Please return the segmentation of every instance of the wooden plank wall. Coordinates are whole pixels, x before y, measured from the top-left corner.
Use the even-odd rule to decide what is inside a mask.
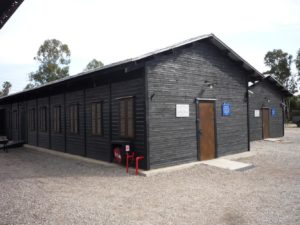
[[[40,98],[29,97],[23,102],[15,102],[5,106],[12,109],[6,111],[10,117],[14,109],[20,115],[20,108],[25,109],[26,121],[26,143],[33,145],[69,153],[107,161],[111,161],[112,152],[111,143],[111,139],[122,140],[119,131],[119,102],[116,98],[132,95],[135,99],[136,110],[135,137],[132,141],[136,146],[139,153],[146,156],[145,135],[145,112],[144,69],[140,70],[123,73],[121,78],[111,76],[104,80],[101,76],[86,81],[79,85],[75,83],[68,85],[60,91],[60,90],[48,95],[44,92],[40,94]],[[96,136],[92,135],[92,119],[91,104],[94,102],[102,102],[103,132],[103,136]],[[76,104],[79,108],[79,134],[72,134],[70,131],[70,106]],[[61,106],[61,131],[58,133],[53,130],[53,111],[55,106]],[[41,131],[39,122],[40,110],[43,106],[47,108],[47,131]],[[20,140],[20,132],[21,128],[13,129],[9,126],[7,133],[12,133],[11,138],[16,141]],[[35,130],[31,130],[28,123],[31,109],[35,109]],[[141,166],[145,169],[146,167],[145,159]],[[109,121],[112,113],[112,123]],[[113,123],[113,129],[109,128]],[[112,112],[109,111],[112,107]]]
[[[133,79],[127,80],[112,83],[112,140],[120,140],[120,128],[119,113],[120,115],[119,106],[119,100],[118,98],[126,96],[134,96],[135,112],[135,136],[133,140],[132,139],[136,151],[141,155],[145,156],[145,159],[141,161],[141,167],[145,169],[147,167],[146,163],[147,159],[145,139],[145,100],[144,77],[141,77]],[[130,76],[130,74],[127,75]]]
[[[5,134],[7,137],[7,138],[11,139],[11,117],[10,119],[11,115],[11,105],[7,104],[9,105],[0,105],[0,110],[5,110],[4,117],[5,115],[4,121],[2,122],[6,123],[3,125],[5,126],[4,128]]]
[[[218,156],[246,151],[248,150],[247,111],[247,102],[245,98],[246,91],[246,79],[247,75],[244,69],[226,56],[218,49],[213,45],[207,42],[201,42],[187,48],[173,51],[168,55],[157,57],[154,61],[149,61],[146,65],[146,75],[148,84],[149,130],[148,136],[150,144],[149,148],[151,168],[160,167],[190,161],[194,161],[198,159],[196,128],[196,111],[195,98],[216,98],[217,153]],[[186,118],[176,118],[175,113],[176,104],[189,104],[190,116]],[[222,116],[221,105],[226,102],[231,104],[232,108],[232,115],[227,117]],[[207,82],[214,84],[214,88],[210,89]]]
[[[19,140],[19,107],[18,103],[14,103],[13,105],[12,103],[12,111],[11,109],[12,117],[12,128],[11,126],[12,132],[11,132],[12,134],[12,139],[15,140]],[[15,113],[17,113],[17,115],[18,121],[16,121],[15,117],[14,119]]]
[[[109,96],[109,84],[102,86],[91,88],[86,89],[86,145],[87,157],[101,160],[110,161],[110,134],[109,129],[110,131],[109,114],[109,103],[110,105]],[[102,102],[102,110],[103,116],[102,120],[103,126],[103,135],[99,136],[92,135],[92,102]]]

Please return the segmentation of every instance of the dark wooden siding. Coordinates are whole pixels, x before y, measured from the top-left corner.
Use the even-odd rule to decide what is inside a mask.
[[[6,132],[8,139],[12,139],[12,125],[11,110],[11,105],[6,105],[5,109],[6,107]]]
[[[44,97],[46,98],[40,98],[37,100],[38,104],[38,108],[37,112],[38,116],[38,121],[37,125],[38,131],[38,146],[46,148],[47,148],[51,147],[49,145],[50,142],[49,137],[49,130],[50,126],[49,119],[49,97]],[[40,126],[41,118],[41,110],[43,107],[46,108],[46,130],[43,131]]]
[[[110,131],[109,124],[110,126],[109,119],[109,85],[105,85],[97,87],[86,89],[86,98],[85,102],[86,106],[86,145],[87,157],[108,161],[110,161],[110,149],[111,151],[110,143],[109,134],[110,136],[109,129]],[[102,102],[102,136],[97,136],[92,134],[92,103],[96,102]]]
[[[50,97],[50,101],[51,111],[50,115],[51,127],[51,148],[55,150],[57,150],[63,152],[65,151],[65,117],[64,98],[64,94],[58,94],[60,95],[55,95]],[[55,132],[53,128],[53,115],[54,107],[60,107],[61,112],[60,131],[61,132]]]
[[[27,129],[28,135],[28,144],[37,146],[37,127],[38,129],[37,124],[38,124],[37,119],[37,103],[36,99],[34,99],[27,102],[27,111],[30,112],[30,110],[34,109],[35,111],[35,128],[33,131],[28,125]],[[27,115],[27,120],[29,121],[30,117],[29,119],[30,114],[28,112]]]
[[[5,105],[0,105],[0,110],[4,110],[4,114],[5,118],[3,119],[4,124],[1,124],[5,126],[4,128],[5,136],[6,134],[7,138],[11,139],[11,105],[9,104]]]
[[[6,105],[6,132],[9,139],[12,139],[12,122],[11,113],[12,105]]]
[[[253,141],[262,139],[262,112],[260,112],[260,117],[254,117],[254,110],[259,110],[263,107],[269,108],[270,116],[269,114],[270,122],[270,138],[281,137],[284,135],[283,111],[281,104],[283,96],[282,96],[281,92],[274,87],[266,80],[264,81],[260,83],[255,85],[250,89],[254,94],[249,94],[249,109],[250,131],[250,140]],[[271,109],[274,108],[277,114],[273,117],[271,114]]]
[[[246,76],[245,71],[237,64],[224,55],[214,46],[206,42],[196,43],[193,47],[175,51],[175,53],[159,57],[147,63],[146,70],[146,75],[148,82],[149,132],[148,136],[149,140],[150,164],[152,168],[189,161],[197,161],[196,111],[195,98],[216,98],[216,104],[217,147],[217,156],[246,151],[248,150],[247,113],[247,103],[245,98],[246,90]],[[189,118],[176,118],[175,113],[176,104],[189,104],[190,114]],[[231,104],[232,108],[232,115],[227,117],[222,117],[221,105],[226,102]],[[213,89],[208,88],[207,82],[215,84]]]
[[[28,139],[28,133],[27,125],[28,127],[27,120],[27,102],[23,102],[19,103],[19,140],[21,140],[25,143],[27,143]]]
[[[18,103],[13,103],[12,105],[12,109],[11,113],[12,117],[12,129],[11,127],[12,133],[12,140],[17,141],[19,140],[19,108]],[[16,114],[17,116],[17,117],[15,116]]]
[[[135,136],[132,140],[136,151],[141,155],[145,156],[145,160],[142,160],[141,165],[142,168],[146,168],[147,156],[146,152],[145,137],[145,94],[144,75],[144,71],[139,70],[136,75],[139,77],[130,80],[131,75],[130,73],[126,74],[128,80],[121,81],[112,83],[112,91],[111,89],[112,95],[112,140],[123,140],[120,136],[120,124],[119,115],[120,111],[119,110],[120,102],[118,98],[123,97],[130,96],[134,96],[135,112]]]
[[[66,148],[67,146],[66,151],[69,153],[84,156],[85,154],[84,138],[85,136],[84,131],[85,133],[84,126],[84,91],[82,90],[77,90],[79,91],[67,92],[66,95],[66,135],[67,133],[66,141],[67,139]],[[79,130],[78,134],[74,134],[70,132],[70,107],[73,105],[78,105],[79,119]]]

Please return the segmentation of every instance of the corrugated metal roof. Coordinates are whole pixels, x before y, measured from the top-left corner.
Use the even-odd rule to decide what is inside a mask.
[[[228,56],[234,60],[241,63],[245,70],[252,72],[251,77],[258,79],[262,79],[265,77],[261,73],[252,66],[245,60],[229,47],[213,34],[204,35],[189,39],[167,47],[153,51],[137,57],[128,59],[110,64],[107,65],[100,68],[79,73],[79,74],[63,78],[34,88],[15,93],[4,97],[0,97],[0,100],[25,93],[27,93],[36,90],[42,89],[55,84],[72,80],[95,72],[107,70],[119,66],[126,66],[127,64],[136,62],[144,60],[153,56],[158,55],[167,51],[178,48],[182,47],[189,44],[208,39],[213,44],[220,49],[228,52]]]

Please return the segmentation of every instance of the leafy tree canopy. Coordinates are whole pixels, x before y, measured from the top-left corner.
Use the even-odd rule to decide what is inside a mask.
[[[9,93],[10,89],[12,86],[10,82],[6,81],[2,84],[2,90],[0,92],[0,97],[3,96],[7,96]]]
[[[85,71],[86,71],[98,68],[105,66],[104,65],[102,62],[95,59],[94,59],[89,62],[84,70]]]
[[[297,92],[297,82],[298,78],[291,72],[291,65],[293,61],[293,59],[292,55],[282,51],[281,49],[274,49],[273,51],[269,51],[265,56],[264,61],[265,65],[271,68],[263,74],[268,74],[273,76],[279,81],[293,93]]]
[[[290,99],[290,106],[291,110],[300,110],[300,95],[298,96],[292,96]]]
[[[34,60],[39,63],[38,70],[29,74],[29,78],[31,82],[24,88],[33,88],[31,87],[42,85],[49,82],[69,76],[69,69],[70,59],[71,53],[67,44],[63,44],[63,43],[56,39],[50,39],[45,41],[40,47]]]
[[[296,56],[295,64],[298,71],[298,75],[300,78],[300,49],[299,49]]]
[[[35,85],[31,83],[30,83],[26,85],[24,89],[24,90],[31,89],[35,87]]]
[[[280,82],[284,83],[288,79],[291,74],[291,67],[292,59],[293,57],[287,53],[284,52],[280,49],[275,49],[272,51],[270,51],[265,55],[264,62],[266,66],[270,67],[270,70],[266,71],[265,74],[269,74],[275,76]]]

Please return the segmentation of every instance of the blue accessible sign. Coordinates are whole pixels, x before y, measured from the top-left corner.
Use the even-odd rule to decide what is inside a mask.
[[[222,115],[225,116],[230,116],[231,114],[231,105],[228,103],[223,103],[222,106]]]
[[[275,117],[276,115],[276,111],[274,107],[273,109],[272,107],[271,112],[272,117]]]

